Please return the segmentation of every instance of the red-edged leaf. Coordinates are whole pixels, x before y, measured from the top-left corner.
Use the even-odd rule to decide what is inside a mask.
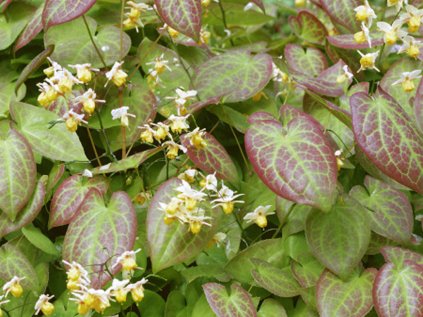
[[[210,174],[215,172],[218,177],[235,183],[238,179],[238,174],[234,163],[224,147],[211,134],[206,132],[203,136],[203,138],[208,145],[201,149],[197,149],[195,146],[191,145],[190,139],[184,135],[181,136],[181,143],[188,149],[187,154],[197,167]]]
[[[33,39],[41,32],[43,28],[42,21],[42,14],[44,7],[45,6],[41,5],[37,9],[34,14],[17,40],[15,44],[14,50],[15,52],[26,45]]]
[[[28,224],[32,222],[36,217],[40,211],[44,203],[44,199],[46,191],[46,186],[47,176],[42,176],[39,180],[37,185],[31,198],[27,204],[22,210],[13,222],[3,213],[0,213],[0,238],[10,233],[18,230]]]
[[[313,258],[307,261],[303,261],[302,263],[292,260],[291,263],[291,270],[293,275],[300,285],[304,288],[308,288],[313,287],[316,285],[319,278],[324,269],[320,262]]]
[[[355,31],[359,29],[359,23],[356,21],[354,8],[355,8],[363,3],[358,0],[339,0],[335,1],[329,0],[321,0],[320,2],[323,8],[328,14],[332,20],[348,29],[350,31]]]
[[[69,224],[77,214],[88,194],[90,190],[94,188],[104,195],[108,188],[108,183],[107,179],[100,177],[87,178],[81,175],[74,175],[64,180],[54,193],[51,203],[50,210],[49,227],[51,228],[64,225]]]
[[[230,294],[227,293],[225,286],[217,283],[207,283],[202,286],[208,302],[214,313],[219,317],[256,317],[257,315],[252,299],[249,293],[245,290],[237,283],[232,283],[230,290]]]
[[[404,248],[390,246],[386,246],[381,249],[381,252],[386,262],[391,262],[398,266],[404,265],[405,261],[410,261],[415,263],[419,265],[423,265],[423,255],[420,254]]]
[[[242,101],[250,98],[262,90],[267,84],[271,78],[272,74],[272,58],[267,54],[262,54],[252,55],[247,51],[240,50],[225,53],[214,57],[197,67],[193,80],[193,87],[197,90],[201,100],[217,97],[222,98],[227,103]]]
[[[265,7],[263,1],[261,0],[251,0],[251,2],[256,4],[263,12],[265,11]]]
[[[95,4],[96,0],[46,0],[46,1],[42,15],[42,22],[45,28],[55,25],[61,24],[75,19],[81,16],[85,13]]]
[[[324,265],[334,273],[343,278],[349,275],[360,262],[367,249],[370,239],[370,225],[367,212],[364,208],[355,201],[347,196],[343,196],[332,209],[330,212],[326,213],[315,211],[307,218],[305,231],[308,244],[314,256]]]
[[[338,317],[362,317],[366,316],[373,306],[372,297],[372,286],[378,270],[370,268],[359,274],[359,272],[346,281],[341,280],[335,275],[327,271],[322,274],[317,285],[317,300],[318,310],[321,317],[337,316]]]
[[[275,119],[258,120],[264,116],[261,112],[251,115],[250,120],[251,125],[245,135],[245,145],[248,156],[256,172],[265,184],[278,195],[301,204],[307,204],[326,211],[330,209],[336,197],[336,183],[337,173],[336,160],[327,138],[323,134],[321,125],[312,117],[290,106],[286,105],[281,108],[282,119],[287,123],[283,126]],[[292,117],[290,112],[296,113],[290,121],[288,116]]]
[[[324,45],[326,40],[327,32],[326,28],[315,15],[305,10],[301,10],[296,17],[290,17],[289,22],[294,33],[302,39],[308,42],[319,45]]]
[[[417,126],[423,134],[423,78],[422,78],[418,87],[415,98],[414,103],[414,113],[415,121]]]
[[[330,44],[336,47],[344,49],[353,50],[364,49],[369,48],[369,45],[367,41],[366,41],[362,43],[357,43],[354,38],[354,34],[344,34],[340,35],[328,36],[327,39]],[[379,37],[375,38],[371,38],[371,43],[373,48],[384,44],[383,37]]]
[[[92,282],[92,286],[96,288],[103,286],[107,281],[111,279],[110,275],[105,271],[106,265],[112,274],[116,274],[119,270],[119,266],[115,266],[113,261],[109,261],[124,252],[132,249],[135,241],[137,222],[135,211],[130,198],[125,192],[114,192],[106,206],[102,195],[96,189],[92,189],[86,197],[81,207],[79,212],[70,224],[66,233],[63,245],[63,259],[70,262],[76,261],[89,270],[90,275]]]
[[[3,13],[4,13],[4,12],[12,1],[13,0],[3,0],[0,4],[0,12]]]
[[[294,73],[299,74],[305,75],[309,77],[316,77],[329,66],[326,58],[320,50],[316,48],[310,47],[306,49],[298,45],[294,44],[287,44],[284,50],[284,55],[287,61],[289,70]]]
[[[379,271],[373,287],[373,299],[376,311],[380,317],[406,317],[423,316],[423,294],[422,290],[423,280],[423,266],[411,261],[406,260],[400,266],[393,263],[386,263]]]
[[[215,233],[219,216],[217,212],[213,212],[209,203],[205,202],[201,203],[201,207],[205,209],[205,215],[212,217],[211,226],[203,226],[200,233],[196,234],[192,234],[187,225],[179,223],[179,221],[175,221],[167,226],[164,221],[165,212],[160,207],[160,202],[166,204],[177,194],[175,188],[183,183],[178,178],[172,178],[161,185],[155,194],[148,210],[147,217],[147,236],[153,272],[156,272],[171,266],[193,258],[209,243]]]
[[[155,0],[155,4],[157,7],[158,12],[164,21],[166,23],[173,28],[181,33],[190,37],[197,41],[198,41],[201,28],[201,24],[202,10],[201,1],[197,0]]]
[[[356,186],[351,189],[350,195],[358,201],[369,210],[372,219],[371,226],[372,230],[378,234],[399,243],[409,243],[413,229],[413,214],[412,207],[406,195],[393,187],[367,175],[364,182],[365,189],[360,186]]]
[[[381,92],[371,97],[364,93],[358,93],[353,95],[350,99],[350,103],[353,121],[353,129],[356,140],[359,146],[373,163],[383,172],[400,183],[411,188],[419,193],[423,193],[423,141],[414,125],[410,124],[411,120],[403,109],[386,93]]]
[[[26,204],[30,198],[34,189],[36,181],[36,165],[34,159],[32,150],[26,139],[16,130],[10,129],[6,138],[0,140],[0,210],[7,215],[10,220],[14,221],[20,211]]]

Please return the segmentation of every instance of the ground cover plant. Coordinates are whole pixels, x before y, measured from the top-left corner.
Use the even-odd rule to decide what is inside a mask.
[[[238,317],[319,316],[356,317],[364,316],[423,317],[423,267],[422,244],[423,204],[423,2],[419,0],[339,0],[156,0],[152,1],[82,0],[2,0],[0,8],[0,316],[17,317],[38,315],[55,316]]]

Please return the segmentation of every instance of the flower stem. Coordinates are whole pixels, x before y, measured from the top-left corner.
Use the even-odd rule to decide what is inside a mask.
[[[101,166],[101,161],[100,161],[98,153],[93,140],[90,130],[88,127],[86,127],[89,139],[95,155],[98,165]]]
[[[93,45],[104,67],[106,68],[107,66],[103,57],[95,42],[90,29],[87,21],[85,15],[83,15],[83,20],[87,30],[88,34]]]

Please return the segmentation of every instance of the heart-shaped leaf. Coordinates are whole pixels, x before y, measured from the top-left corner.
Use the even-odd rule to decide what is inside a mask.
[[[412,121],[403,109],[388,95],[380,90],[380,93],[371,97],[364,93],[356,93],[350,99],[350,103],[353,122],[353,129],[356,140],[359,146],[370,160],[383,172],[405,186],[409,187],[418,192],[423,194],[423,141]]]
[[[203,149],[198,149],[190,143],[190,139],[184,135],[181,136],[181,142],[187,149],[187,154],[197,167],[203,170],[207,173],[211,174],[215,172],[218,177],[234,183],[238,181],[238,174],[235,165],[226,150],[214,136],[207,132],[202,136],[207,145]]]
[[[263,54],[251,55],[248,51],[238,50],[239,51],[229,52],[213,57],[204,63],[197,67],[193,80],[193,87],[197,90],[199,95],[202,100],[218,96],[222,97],[224,101],[228,103],[242,101],[250,98],[262,90],[267,84],[271,78],[272,74],[272,58],[267,54]]]
[[[369,176],[366,176],[364,183],[366,189],[360,186],[356,186],[351,189],[350,195],[358,201],[369,210],[372,219],[371,226],[372,230],[378,234],[399,243],[409,243],[413,229],[413,214],[412,207],[406,195],[389,185]]]
[[[15,40],[24,28],[31,16],[35,10],[35,8],[23,2],[15,1],[7,8],[7,13],[0,13],[0,51],[1,51],[9,47]]]
[[[372,297],[372,286],[378,270],[370,268],[360,274],[357,269],[357,273],[346,281],[341,280],[337,276],[326,270],[320,277],[317,287],[317,298],[318,310],[321,317],[335,316],[344,317],[362,317],[366,316],[373,306]]]
[[[304,288],[310,288],[315,286],[324,269],[320,262],[313,258],[306,261],[299,262],[292,260],[291,263],[291,270],[293,275],[300,285]]]
[[[304,75],[307,77],[316,77],[329,66],[326,58],[323,53],[319,49],[311,47],[307,48],[306,50],[302,47],[298,45],[294,44],[289,44],[285,46],[284,55],[287,61],[288,67],[290,71],[296,74]]]
[[[307,204],[326,211],[330,209],[336,198],[336,184],[337,172],[336,159],[328,141],[324,135],[320,124],[312,117],[290,106],[286,105],[281,108],[281,116],[286,123],[283,127],[276,119],[270,118],[261,119],[262,113],[258,112],[249,117],[251,125],[245,135],[245,145],[248,156],[256,172],[264,183],[278,195],[301,204]],[[296,113],[293,119],[289,120],[290,112]]]
[[[390,246],[386,246],[381,249],[381,252],[386,262],[391,262],[398,266],[401,266],[407,261],[413,262],[419,265],[423,265],[423,255],[420,254],[404,248]]]
[[[202,10],[201,1],[195,0],[154,0],[159,14],[166,24],[185,35],[192,38],[197,41],[198,41],[201,28],[201,24]]]
[[[44,203],[44,199],[46,191],[47,176],[42,176],[39,180],[36,186],[31,198],[26,205],[21,211],[18,215],[14,221],[12,221],[8,218],[6,214],[0,212],[0,238],[10,233],[18,230],[28,224],[32,222],[36,217],[40,211]]]
[[[45,46],[54,45],[55,49],[52,55],[52,59],[65,66],[69,64],[74,64],[91,63],[93,67],[104,67],[104,66],[90,38],[82,17],[75,20],[61,25],[50,27],[44,36],[44,42]],[[102,55],[106,65],[110,65],[119,60],[123,59],[127,54],[131,45],[130,37],[124,32],[122,33],[118,27],[111,25],[105,25],[97,29],[97,23],[94,19],[87,17],[87,21],[91,34],[93,34],[94,40]],[[120,45],[121,34],[122,36],[122,51]]]
[[[42,14],[44,7],[43,5],[40,5],[37,9],[20,35],[15,44],[14,49],[15,52],[26,45],[27,44],[33,39],[41,32],[43,28],[42,21]]]
[[[92,189],[86,197],[80,208],[80,212],[75,217],[69,226],[64,239],[63,248],[63,258],[69,262],[76,261],[89,270],[93,287],[100,287],[112,278],[105,272],[106,264],[112,274],[116,274],[120,268],[110,263],[110,259],[127,251],[132,249],[135,241],[137,222],[135,211],[130,198],[125,192],[114,192],[106,206],[103,197],[96,189]]]
[[[55,192],[52,199],[50,207],[49,228],[65,225],[70,223],[77,214],[80,208],[84,202],[90,190],[94,188],[102,194],[105,194],[108,188],[108,183],[107,179],[100,177],[87,178],[80,175],[73,175],[62,182]]]
[[[327,39],[330,44],[338,48],[353,50],[364,49],[369,48],[369,45],[367,41],[366,41],[362,43],[357,43],[354,38],[354,34],[342,34],[340,35],[328,36]],[[383,38],[381,37],[377,37],[379,38],[371,38],[371,43],[373,48],[384,44]]]
[[[370,225],[367,212],[359,203],[347,196],[343,196],[333,207],[331,211],[327,213],[322,213],[318,211],[311,213],[307,219],[305,231],[308,244],[314,256],[324,265],[334,273],[343,278],[349,275],[360,262],[367,249],[370,239]]]
[[[252,299],[249,293],[245,290],[237,283],[231,283],[230,294],[227,293],[225,286],[217,283],[207,283],[202,286],[207,300],[214,313],[219,317],[256,317],[257,315]]]
[[[302,288],[293,275],[289,266],[280,269],[272,265],[265,261],[258,259],[252,259],[253,265],[254,263],[254,268],[251,272],[255,282],[261,287],[278,296],[283,297],[293,297],[301,294]]]
[[[75,133],[70,133],[63,124],[57,124],[50,128],[50,123],[61,119],[55,114],[42,108],[19,102],[13,102],[10,107],[10,111],[13,119],[17,122],[19,130],[25,136],[35,152],[53,160],[59,160],[67,162],[76,160],[79,161],[87,161],[82,145],[78,137]]]
[[[423,133],[423,78],[422,78],[418,87],[415,98],[414,103],[414,116],[417,127],[419,128],[421,133]]]
[[[6,138],[0,141],[0,210],[13,222],[21,210],[26,204],[30,198],[34,189],[36,181],[36,166],[31,148],[26,139],[16,130],[10,129]]]
[[[326,27],[322,23],[317,17],[308,11],[304,10],[301,10],[296,17],[290,17],[289,20],[290,25],[295,34],[300,37],[304,41],[323,46],[325,44],[327,33]]]
[[[341,25],[351,32],[359,29],[359,24],[355,17],[355,13],[354,9],[360,5],[362,5],[361,1],[357,0],[340,0],[336,1],[326,0],[321,0],[320,3],[324,9],[331,18],[332,20]]]
[[[192,234],[187,226],[176,221],[168,225],[164,221],[165,212],[160,207],[160,203],[166,204],[170,202],[171,198],[176,196],[176,187],[183,183],[177,178],[172,178],[162,184],[155,194],[148,209],[147,218],[147,235],[153,272],[157,272],[173,265],[178,264],[195,257],[209,242],[212,238],[217,228],[218,216],[216,212],[213,213],[210,205],[206,202],[202,203],[206,216],[212,217],[211,226],[203,226],[200,233],[196,234]]]
[[[89,10],[96,2],[95,0],[46,0],[46,1],[42,15],[42,20],[43,24],[46,29],[51,26],[61,24],[75,19],[81,16]]]

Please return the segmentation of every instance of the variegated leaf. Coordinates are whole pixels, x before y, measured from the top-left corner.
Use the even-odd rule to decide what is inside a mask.
[[[364,271],[360,274],[358,271],[351,277],[348,280],[344,281],[327,270],[321,275],[317,287],[317,298],[318,310],[321,317],[337,316],[342,317],[362,317],[366,316],[373,306],[372,297],[372,286],[378,270],[370,268]]]
[[[413,229],[413,212],[412,207],[406,195],[393,187],[369,176],[366,176],[364,183],[365,188],[359,186],[355,186],[350,190],[350,195],[358,201],[369,210],[372,219],[371,224],[372,230],[378,234],[399,243],[409,243]]]
[[[238,174],[234,163],[224,147],[211,134],[206,132],[203,137],[207,145],[201,149],[197,149],[195,146],[191,145],[190,139],[185,135],[181,135],[181,142],[187,149],[187,154],[197,167],[210,174],[216,173],[219,178],[227,180],[234,183],[238,182]]]
[[[106,178],[98,177],[89,178],[79,175],[73,175],[62,182],[55,192],[52,199],[50,207],[49,228],[65,225],[70,223],[72,220],[78,213],[91,189],[95,189],[102,194],[105,194],[108,188],[108,182]]]
[[[0,30],[0,52],[11,46],[16,39],[25,27],[27,23],[36,9],[29,4],[22,1],[13,1],[7,9],[6,13],[0,13],[0,19],[1,23]]]
[[[418,87],[415,98],[414,103],[414,118],[417,126],[420,130],[421,133],[423,133],[423,78],[422,78]]]
[[[95,4],[96,0],[46,0],[46,1],[42,15],[42,20],[44,28],[48,28],[52,26],[64,23],[75,19],[81,16],[85,13]]]
[[[306,49],[298,45],[294,44],[287,44],[284,50],[284,55],[287,61],[288,67],[290,71],[296,74],[304,75],[308,77],[316,77],[329,66],[326,58],[320,50],[316,48],[310,47]]]
[[[266,115],[262,120],[263,114],[259,112],[252,115],[249,120],[251,124],[245,135],[245,145],[248,156],[256,172],[265,184],[278,195],[301,204],[307,204],[328,212],[336,198],[336,183],[337,173],[336,160],[328,140],[324,135],[320,124],[312,117],[290,106],[286,105],[281,108],[281,115],[284,122],[283,126],[275,119]]]
[[[206,296],[207,301],[215,314],[219,317],[256,317],[257,314],[250,294],[237,283],[232,283],[230,290],[230,294],[227,293],[225,286],[217,283],[208,283],[203,285],[203,289]]]
[[[120,267],[114,263],[113,259],[128,250],[132,250],[135,241],[137,225],[137,220],[134,208],[128,195],[124,192],[116,192],[111,196],[110,201],[106,204],[102,195],[95,189],[91,189],[80,208],[80,212],[76,216],[70,224],[66,233],[63,245],[63,259],[70,262],[76,261],[89,270],[92,286],[96,288],[103,286],[111,277],[106,271],[106,265],[111,273],[115,274],[119,271]]]
[[[357,43],[354,38],[354,34],[342,34],[340,35],[328,36],[327,39],[330,44],[338,48],[340,48],[350,50],[356,50],[369,48],[369,45],[367,41],[366,41],[362,43]],[[372,48],[380,46],[384,44],[383,37],[378,37],[374,38],[372,37],[370,43],[371,41],[371,46]]]
[[[265,87],[271,78],[272,74],[272,58],[267,54],[263,54],[251,55],[248,51],[240,50],[226,53],[213,57],[204,63],[197,67],[193,80],[193,88],[197,90],[200,98],[203,100],[218,96],[228,103],[242,101],[248,99],[258,93]]]
[[[327,32],[326,28],[322,22],[314,15],[308,11],[304,10],[301,10],[296,17],[290,17],[289,21],[291,28],[294,32],[298,36],[303,40],[310,43],[324,46],[326,40]]]
[[[28,23],[20,35],[15,44],[14,49],[15,52],[26,45],[33,39],[41,32],[43,28],[42,21],[42,14],[44,7],[43,5],[40,5],[37,9]]]
[[[356,21],[354,8],[355,8],[362,4],[362,2],[358,0],[339,0],[335,1],[327,0],[321,0],[320,2],[323,8],[331,18],[335,22],[343,26],[350,31],[356,31],[359,29],[359,25],[358,21]]]
[[[202,7],[200,0],[155,0],[155,4],[157,7],[158,12],[165,23],[181,33],[198,41],[201,28]]]
[[[359,146],[370,160],[383,172],[405,186],[409,187],[418,192],[423,194],[423,140],[419,135],[417,129],[412,123],[412,121],[405,111],[388,95],[381,90],[379,93],[371,97],[364,93],[356,93],[350,99],[350,103],[353,122],[353,129],[356,140]]]
[[[393,263],[398,266],[401,266],[407,261],[413,262],[421,266],[423,265],[423,255],[404,248],[390,246],[386,246],[381,249],[381,252],[386,262],[390,262]]]
[[[13,129],[10,129],[6,138],[0,140],[0,209],[11,221],[15,220],[21,210],[29,200],[35,187],[36,179],[36,166],[31,148],[26,139],[20,133]]]
[[[161,185],[155,194],[148,210],[147,217],[147,236],[153,272],[157,272],[161,270],[193,258],[207,245],[212,238],[216,230],[219,215],[216,211],[212,212],[211,206],[208,202],[204,202],[201,207],[205,209],[205,215],[212,217],[211,222],[211,226],[203,226],[200,233],[196,234],[192,234],[187,225],[179,223],[177,220],[167,226],[164,221],[165,212],[160,207],[160,203],[167,204],[177,193],[174,189],[183,183],[177,178],[172,178]]]

